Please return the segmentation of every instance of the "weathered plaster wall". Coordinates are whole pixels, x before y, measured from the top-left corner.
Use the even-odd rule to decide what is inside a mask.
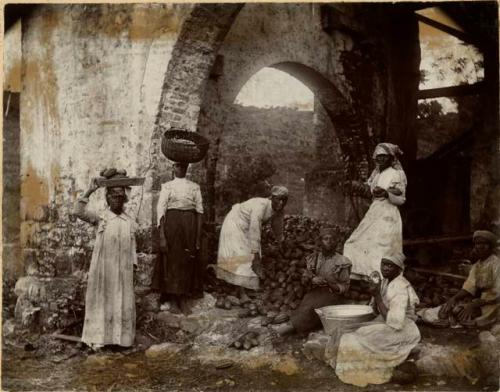
[[[19,21],[11,27],[4,35],[3,48],[3,90],[19,93],[21,88],[21,21]]]
[[[20,166],[19,144],[20,140],[19,117],[19,96],[21,81],[21,23],[17,22],[10,30],[6,32],[4,37],[3,68],[4,75],[3,86],[3,180],[2,213],[3,235],[2,263],[4,280],[14,279],[22,273],[22,264],[20,254],[20,218],[19,214],[20,182],[19,178]]]
[[[150,157],[150,147],[164,76],[183,22],[193,5],[153,4],[145,5],[44,5],[23,25],[21,115],[21,242],[23,249],[26,274],[37,278],[76,275],[88,267],[94,234],[88,225],[76,220],[71,214],[73,204],[78,194],[88,186],[89,179],[106,166],[124,167],[130,175],[146,176],[145,188],[134,187],[127,207],[130,214],[137,217],[141,229],[138,240],[138,251],[144,268],[149,268],[152,260],[150,231],[152,216]],[[105,207],[104,192],[98,189],[88,207],[97,210]]]

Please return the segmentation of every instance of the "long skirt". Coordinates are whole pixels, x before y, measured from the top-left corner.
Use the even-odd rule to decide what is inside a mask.
[[[178,295],[197,298],[203,296],[203,285],[205,269],[196,249],[197,212],[193,210],[179,210],[171,209],[166,211],[166,217],[162,221],[160,229],[165,237],[167,244],[167,253],[159,251],[156,264],[153,281],[153,286],[163,294]]]
[[[406,318],[402,330],[397,330],[385,324],[383,319],[370,325],[362,327],[354,332],[341,335],[335,367],[337,375],[342,382],[358,386],[365,386],[369,384],[382,384],[390,381],[394,368],[405,361],[411,351],[420,341],[420,333],[414,321]]]
[[[290,320],[294,328],[298,332],[303,333],[315,330],[321,328],[321,320],[314,310],[325,306],[336,305],[344,302],[343,298],[340,295],[332,293],[327,287],[319,287],[313,289],[304,296],[299,306],[291,315]]]
[[[344,245],[343,255],[352,261],[352,268],[351,273],[357,275],[369,275],[374,271],[380,272],[380,262],[382,257],[402,251],[402,222],[398,207],[392,204],[386,199],[382,200],[374,199],[363,219]]]
[[[259,288],[259,279],[252,268],[253,255],[251,251],[247,225],[240,216],[238,205],[235,205],[225,218],[221,230],[219,244],[217,265],[215,268],[217,278],[224,280],[231,284],[255,290]]]

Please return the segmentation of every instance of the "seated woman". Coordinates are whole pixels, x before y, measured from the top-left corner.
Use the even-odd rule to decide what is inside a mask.
[[[295,332],[300,332],[302,333],[317,329],[321,326],[321,322],[314,310],[325,306],[340,304],[344,302],[343,294],[349,289],[351,262],[347,258],[336,252],[337,240],[337,234],[334,229],[325,228],[321,232],[321,251],[311,254],[307,259],[307,273],[304,278],[311,281],[312,289],[305,295],[297,309],[292,314],[290,320],[290,324],[286,324],[278,328],[277,332],[283,335]]]
[[[474,246],[472,253],[473,258],[477,261],[470,271],[467,279],[464,283],[461,290],[441,306],[420,310],[419,315],[423,321],[429,324],[437,326],[446,326],[458,324],[473,327],[487,327],[498,319],[500,304],[500,259],[494,252],[498,238],[494,233],[482,230],[475,232],[473,236]]]
[[[335,362],[330,364],[336,368],[336,374],[342,382],[359,386],[365,386],[369,384],[381,384],[390,381],[394,368],[404,362],[410,352],[420,342],[420,332],[416,325],[415,305],[419,302],[418,298],[412,286],[402,275],[404,267],[404,254],[397,255],[383,257],[381,263],[381,272],[384,279],[378,284],[372,283],[370,290],[374,296],[372,302],[375,312],[379,314],[375,320],[351,333],[347,333],[341,336],[335,365]]]

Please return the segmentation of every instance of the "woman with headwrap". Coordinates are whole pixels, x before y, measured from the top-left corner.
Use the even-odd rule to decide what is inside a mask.
[[[106,188],[106,200],[109,208],[99,215],[87,209],[90,195],[98,189],[97,179],[93,178],[86,193],[77,200],[74,213],[79,218],[91,224],[97,228],[97,232],[88,277],[85,304],[85,316],[82,337],[82,341],[93,348],[98,349],[105,345],[117,345],[125,347],[132,346],[135,338],[135,301],[133,279],[133,268],[137,265],[135,234],[136,226],[134,219],[124,211],[124,204],[128,201],[127,192],[128,188],[119,186]],[[108,179],[126,178],[126,172],[109,169],[100,173]]]
[[[352,271],[353,275],[369,276],[372,271],[380,271],[380,259],[386,254],[402,253],[402,222],[398,207],[405,202],[405,192],[407,184],[406,176],[398,159],[397,155],[402,153],[398,146],[390,143],[379,143],[375,149],[373,156],[376,166],[371,175],[365,184],[355,181],[351,184],[353,189],[362,192],[373,200],[366,214],[358,226],[345,243],[343,253],[352,263]]]
[[[174,179],[163,184],[161,190],[157,206],[157,221],[160,233],[160,247],[153,280],[153,287],[161,292],[161,302],[169,301],[170,311],[174,313],[189,313],[187,298],[199,298],[203,296],[203,285],[205,269],[199,256],[203,207],[200,186],[186,178],[188,164],[175,162],[173,166],[174,172]]]
[[[420,333],[415,323],[416,318],[415,307],[419,302],[418,297],[410,283],[403,277],[404,261],[404,254],[397,254],[383,257],[381,263],[382,280],[371,284],[370,290],[373,295],[372,304],[374,311],[378,315],[376,319],[352,333],[346,333],[341,336],[337,356],[329,364],[336,369],[336,374],[342,382],[359,386],[365,386],[369,384],[382,384],[391,380],[394,368],[404,362],[412,350],[420,340]]]
[[[472,267],[466,280],[460,290],[444,304],[435,308],[422,309],[418,314],[427,324],[443,327],[458,324],[473,327],[487,327],[499,319],[500,299],[500,258],[494,253],[498,238],[494,233],[484,230],[477,230],[473,236],[474,246],[472,255],[476,262]]]
[[[303,298],[297,309],[291,313],[290,323],[279,327],[277,332],[282,335],[295,332],[305,333],[321,327],[321,322],[314,309],[326,306],[341,304],[347,302],[343,294],[349,290],[351,262],[347,258],[336,252],[338,233],[332,228],[323,228],[320,233],[321,246],[321,250],[313,253],[306,258],[306,271],[302,279],[304,285],[311,284],[311,289]]]
[[[221,230],[219,243],[217,264],[215,268],[217,277],[233,285],[255,290],[259,288],[259,279],[263,273],[260,259],[261,255],[261,239],[262,225],[271,220],[273,231],[277,239],[282,240],[283,211],[288,199],[288,191],[286,187],[280,186],[274,186],[271,190],[271,196],[267,198],[256,197],[234,205],[224,220]]]

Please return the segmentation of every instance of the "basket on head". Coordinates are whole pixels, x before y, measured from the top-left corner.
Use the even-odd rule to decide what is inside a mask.
[[[194,163],[203,160],[209,148],[209,141],[197,132],[193,132],[178,128],[171,128],[164,132],[162,136],[161,149],[162,153],[170,160],[175,162]]]

